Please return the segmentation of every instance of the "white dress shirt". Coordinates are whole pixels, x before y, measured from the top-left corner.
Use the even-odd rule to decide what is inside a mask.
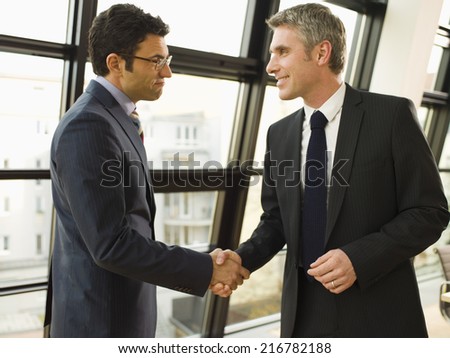
[[[324,114],[328,121],[328,123],[325,127],[325,131],[327,146],[327,184],[330,183],[338,132],[345,92],[346,87],[344,81],[339,88],[321,107],[317,109],[304,105],[305,115],[305,119],[303,123],[302,135],[301,152],[302,185],[304,189],[304,176],[305,174],[304,167],[306,159],[306,153],[311,134],[310,121],[311,116],[314,111],[319,110]]]

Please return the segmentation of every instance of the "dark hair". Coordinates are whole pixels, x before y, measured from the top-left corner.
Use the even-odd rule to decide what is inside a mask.
[[[296,31],[304,45],[308,56],[315,46],[325,40],[328,40],[332,46],[332,51],[329,66],[332,71],[337,74],[342,72],[345,64],[346,52],[346,33],[345,28],[341,20],[331,12],[329,8],[320,4],[310,3],[311,4],[298,5],[284,10],[277,13],[267,20],[267,23],[272,30],[279,26],[284,25],[288,26]]]
[[[109,70],[106,64],[106,59],[109,54],[114,53],[119,53],[130,56],[134,54],[140,42],[144,41],[148,34],[153,34],[165,37],[169,32],[169,26],[163,22],[159,16],[155,17],[139,8],[130,4],[117,4],[102,12],[95,18],[89,31],[89,53],[93,68],[94,73],[98,75],[104,76],[108,74]],[[132,70],[132,58],[127,58],[126,66],[127,70]]]

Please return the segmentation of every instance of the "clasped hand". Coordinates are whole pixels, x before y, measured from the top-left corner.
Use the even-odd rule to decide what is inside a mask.
[[[213,293],[222,297],[229,297],[233,291],[237,289],[237,287],[243,284],[243,281],[249,278],[250,272],[242,266],[242,261],[239,255],[233,251],[227,250],[216,249],[210,253],[213,263],[213,272],[209,288],[210,288]]]

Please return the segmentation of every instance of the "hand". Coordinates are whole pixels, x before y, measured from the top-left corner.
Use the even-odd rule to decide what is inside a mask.
[[[211,289],[213,293],[222,297],[229,297],[233,291],[240,285],[242,284],[244,279],[248,279],[250,275],[249,271],[242,266],[242,260],[238,254],[230,250],[221,251],[221,249],[217,249],[210,253],[213,260],[213,267],[214,269],[213,274],[209,288]]]
[[[337,294],[341,293],[353,285],[357,278],[352,264],[348,256],[340,249],[336,249],[329,251],[317,259],[311,266],[307,273],[312,276],[324,286],[328,290],[333,293]]]

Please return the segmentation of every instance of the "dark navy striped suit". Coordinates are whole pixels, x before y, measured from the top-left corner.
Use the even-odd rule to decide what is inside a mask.
[[[62,119],[54,135],[51,150],[51,171],[53,198],[57,216],[51,280],[53,291],[51,299],[51,333],[51,337],[151,337],[155,336],[156,316],[156,285],[200,296],[204,295],[210,282],[212,271],[212,261],[209,255],[177,247],[169,247],[155,240],[153,228],[155,206],[145,150],[134,124],[114,98],[104,87],[92,80],[86,90]]]

